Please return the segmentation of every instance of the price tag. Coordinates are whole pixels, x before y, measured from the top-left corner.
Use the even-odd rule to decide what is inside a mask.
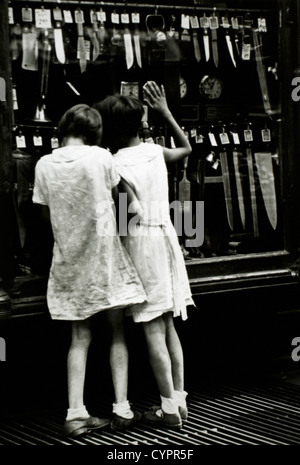
[[[171,136],[170,141],[171,148],[176,148],[176,146],[173,136]]]
[[[33,142],[34,146],[41,146],[43,145],[42,138],[40,135],[34,135],[33,138]]]
[[[190,19],[191,28],[194,29],[195,29],[199,28],[199,24],[198,17],[196,16],[191,16]]]
[[[227,133],[225,132],[220,133],[219,135],[222,145],[230,144],[229,138]]]
[[[132,13],[131,16],[131,20],[133,24],[139,24],[140,22],[140,14],[136,12],[134,13]]]
[[[220,162],[218,159],[213,163],[212,168],[216,170],[217,170],[219,166]]]
[[[106,12],[102,10],[100,10],[97,14],[98,21],[102,22],[102,23],[106,21]]]
[[[236,145],[240,144],[240,141],[239,136],[237,132],[231,132],[231,136],[232,134],[234,144]]]
[[[69,23],[69,24],[73,23],[73,19],[72,14],[70,10],[63,10],[63,14],[65,23]]]
[[[17,148],[26,148],[26,143],[25,136],[20,134],[19,136],[16,136],[16,144]]]
[[[191,137],[193,137],[193,138],[197,136],[197,132],[196,128],[192,128],[190,132]]]
[[[10,24],[14,24],[14,20],[13,9],[14,8],[10,7],[8,9],[8,23]]]
[[[219,23],[218,18],[217,16],[213,16],[209,18],[210,24],[210,29],[215,29],[219,28]]]
[[[267,32],[266,19],[264,18],[258,18],[258,31],[261,32]]]
[[[95,10],[91,9],[93,10],[90,10],[90,20],[91,24],[97,23],[98,19],[98,15]]]
[[[58,7],[54,8],[53,13],[53,17],[55,21],[63,21],[63,19],[62,10],[57,6]]]
[[[189,29],[190,27],[190,19],[189,15],[182,14],[181,17],[181,27],[184,29]]]
[[[127,13],[122,13],[121,16],[121,23],[124,24],[129,24],[130,20],[129,18],[129,14]]]
[[[197,144],[202,144],[204,141],[204,136],[200,134],[199,136],[197,133],[196,138],[195,140]]]
[[[35,9],[35,24],[37,28],[41,28],[48,29],[52,27],[51,20],[51,10],[49,9],[44,9],[46,8],[42,9]]]
[[[243,60],[250,60],[251,56],[251,45],[247,43],[243,43],[242,48],[242,54],[241,56]]]
[[[84,12],[80,9],[76,9],[74,13],[75,21],[76,24],[80,24],[84,23]]]
[[[231,20],[231,24],[233,29],[237,30],[239,29],[239,25],[238,18],[234,17],[232,17]]]
[[[230,28],[229,18],[226,16],[227,17],[222,17],[222,26],[225,28]]]
[[[53,136],[51,139],[51,148],[54,149],[59,147],[59,142],[57,137]]]
[[[25,22],[32,22],[33,20],[32,9],[27,7],[26,8],[22,8],[22,21]]]
[[[215,154],[212,150],[206,157],[206,159],[209,163],[213,163],[213,162],[215,158]]]
[[[210,27],[210,25],[209,18],[205,16],[204,16],[200,18],[200,24],[201,28],[206,28],[206,29]]]
[[[269,129],[265,129],[261,131],[262,137],[262,141],[265,142],[270,142],[271,140],[271,133]]]
[[[114,12],[111,15],[111,22],[114,24],[119,24],[120,22],[120,18],[118,13]]]
[[[210,133],[208,134],[210,142],[212,146],[218,146],[215,136],[212,132],[208,132]]]
[[[248,129],[246,130],[244,130],[244,138],[246,142],[250,142],[253,141],[253,135],[252,130]]]

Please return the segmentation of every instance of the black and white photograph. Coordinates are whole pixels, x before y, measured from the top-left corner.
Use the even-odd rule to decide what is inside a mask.
[[[300,0],[163,0],[159,2],[78,0],[0,0],[0,447],[11,450],[45,450],[45,446],[69,446],[77,455],[95,445],[101,462],[187,461],[196,463],[213,457],[216,449],[222,458],[246,445],[249,458],[255,445],[276,447],[300,445]]]

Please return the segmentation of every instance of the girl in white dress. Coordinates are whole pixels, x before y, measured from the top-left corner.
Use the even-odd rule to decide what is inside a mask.
[[[117,233],[116,222],[113,208],[114,200],[118,193],[117,188],[120,178],[112,163],[112,157],[109,152],[99,147],[102,131],[101,117],[97,111],[86,105],[80,104],[68,110],[59,121],[58,130],[61,147],[40,159],[36,166],[33,202],[41,204],[44,215],[49,214],[54,238],[53,256],[48,283],[47,302],[51,317],[58,320],[69,320],[72,324],[72,340],[68,356],[68,387],[69,407],[64,429],[68,435],[75,436],[105,425],[110,421],[89,416],[83,401],[86,360],[91,338],[90,318],[100,311],[105,311],[112,330],[112,340],[110,354],[111,369],[116,398],[113,407],[114,416],[111,423],[112,429],[122,429],[138,419],[142,415],[131,410],[127,397],[128,355],[123,329],[124,307],[145,301],[146,297],[143,287],[130,258]]]
[[[191,148],[185,135],[173,117],[167,105],[164,89],[152,81],[144,85],[145,99],[151,108],[158,111],[165,120],[174,139],[177,148],[167,148],[154,144],[141,142],[138,134],[143,114],[143,103],[134,97],[118,96],[109,96],[95,106],[103,118],[103,145],[112,151],[115,166],[122,179],[122,184],[130,199],[135,199],[135,205],[140,204],[136,210],[139,215],[139,222],[132,225],[128,234],[124,239],[124,243],[138,272],[147,295],[147,301],[131,308],[131,313],[135,322],[141,322],[143,326],[148,348],[150,362],[158,385],[162,404],[143,414],[146,422],[160,426],[179,428],[187,418],[186,393],[184,389],[184,372],[182,347],[173,322],[173,317],[181,315],[183,319],[187,318],[186,306],[194,304],[192,298],[185,266],[177,235],[170,218],[168,196],[168,182],[166,162],[176,161],[189,155]]]

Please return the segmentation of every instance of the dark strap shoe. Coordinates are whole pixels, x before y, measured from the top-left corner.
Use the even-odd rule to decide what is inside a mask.
[[[71,420],[66,421],[64,425],[64,429],[67,436],[74,437],[88,433],[94,430],[102,428],[110,424],[110,420],[108,419],[99,418],[91,416],[87,418],[78,418]]]
[[[182,421],[179,413],[170,414],[166,413],[158,406],[153,406],[148,412],[144,412],[143,416],[144,422],[150,425],[154,426],[158,428],[163,428],[182,429]]]
[[[132,410],[133,414],[133,418],[128,419],[120,416],[116,414],[114,414],[110,425],[112,430],[116,431],[125,429],[131,426],[141,420],[142,416],[143,415],[139,412],[134,410]]]

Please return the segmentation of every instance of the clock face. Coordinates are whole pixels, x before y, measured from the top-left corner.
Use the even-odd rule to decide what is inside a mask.
[[[204,97],[208,98],[209,99],[216,99],[220,97],[222,93],[223,88],[223,84],[218,78],[211,76],[204,76],[201,81],[199,87],[200,94]]]
[[[121,95],[139,97],[139,83],[137,82],[126,82],[122,81],[121,84]]]
[[[185,80],[183,79],[185,78],[180,77],[180,82],[179,80],[180,86],[180,98],[184,98],[186,96],[187,92],[187,85]]]

